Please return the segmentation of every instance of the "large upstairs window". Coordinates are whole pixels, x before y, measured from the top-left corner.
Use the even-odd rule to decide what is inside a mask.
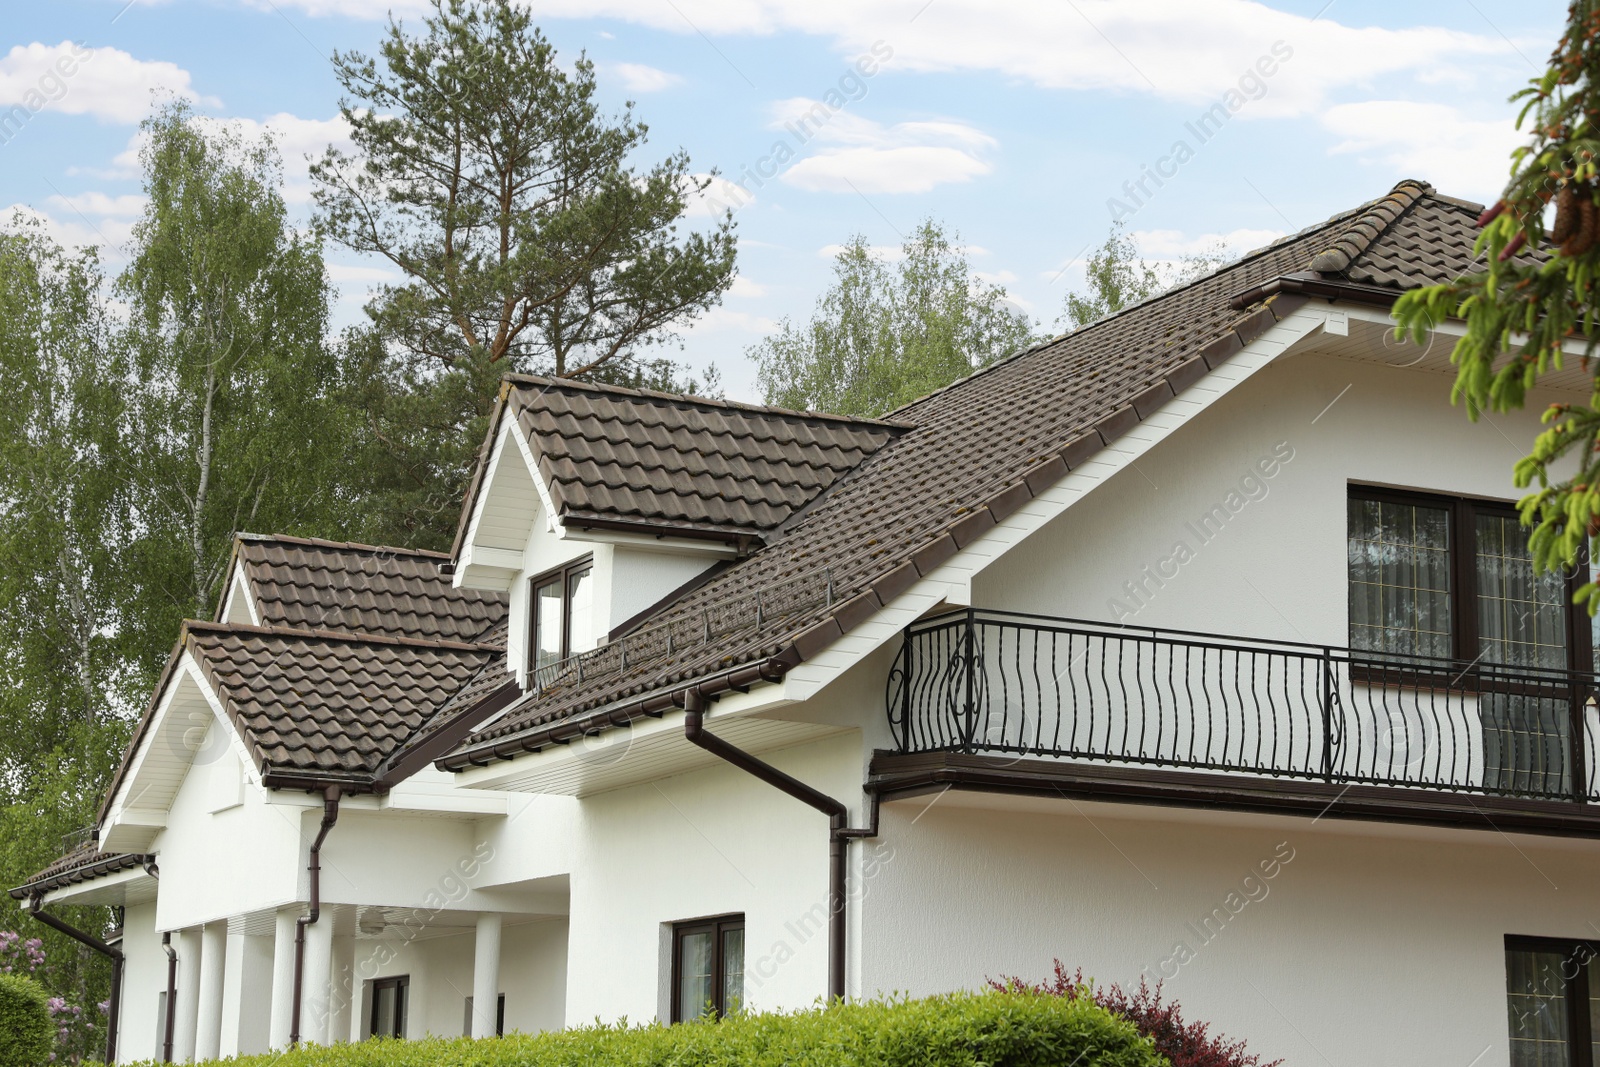
[[[1510,504],[1352,486],[1348,506],[1349,643],[1353,650],[1380,653],[1388,666],[1415,656],[1459,662],[1461,688],[1474,691],[1481,723],[1485,787],[1512,792],[1564,792],[1570,781],[1569,740],[1586,696],[1575,689],[1564,696],[1536,696],[1506,681],[1509,674],[1473,668],[1520,668],[1538,672],[1590,671],[1595,644],[1587,613],[1571,602],[1576,583],[1561,573],[1535,574],[1518,514]]]
[[[570,656],[591,650],[598,644],[593,598],[593,559],[587,556],[530,579],[530,609],[528,669],[531,675]]]

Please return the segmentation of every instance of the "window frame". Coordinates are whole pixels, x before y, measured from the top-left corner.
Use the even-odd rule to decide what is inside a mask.
[[[1600,957],[1600,941],[1583,938],[1555,938],[1538,936],[1506,935],[1504,939],[1505,952],[1559,952],[1567,961],[1585,953],[1584,961],[1566,980],[1566,987],[1563,993],[1566,1003],[1568,1026],[1568,1067],[1596,1067],[1592,1041],[1590,1004],[1595,992],[1589,988],[1589,962]],[[1511,995],[1508,987],[1505,995]]]
[[[367,981],[368,1008],[367,1015],[367,1035],[369,1039],[380,1036],[405,1038],[410,1004],[409,991],[409,974],[374,978]],[[396,990],[396,1016],[397,1028],[401,1033],[378,1035],[377,1030],[379,1003],[378,992],[385,988],[392,988]]]
[[[1480,658],[1476,573],[1477,547],[1476,517],[1481,514],[1519,518],[1515,502],[1497,499],[1423,492],[1352,483],[1347,486],[1346,512],[1355,501],[1374,501],[1405,506],[1420,506],[1446,510],[1449,534],[1448,591],[1451,624],[1450,645],[1452,659],[1459,664],[1475,664]],[[1591,621],[1583,605],[1571,603],[1571,597],[1581,587],[1588,560],[1585,550],[1573,570],[1565,576],[1567,602],[1565,611],[1567,660],[1564,670],[1576,673],[1589,673],[1593,668]],[[1349,600],[1349,573],[1346,569],[1346,643],[1350,641]],[[1352,653],[1361,652],[1351,645]]]
[[[689,1021],[682,1016],[681,989],[684,938],[689,935],[709,932],[712,936],[712,1003],[718,1018],[726,1017],[728,1011],[725,1001],[726,973],[723,946],[724,933],[735,929],[746,930],[745,914],[741,913],[726,914],[676,922],[672,924],[671,945],[672,956],[670,998],[670,1022],[674,1024]],[[698,1013],[692,1018],[696,1020],[701,1017]]]
[[[539,636],[538,602],[537,589],[559,579],[561,593],[561,632],[559,646],[558,662],[571,656],[571,585],[573,577],[594,569],[594,555],[589,553],[530,577],[527,586],[528,593],[526,667],[530,687],[534,686],[538,670]]]

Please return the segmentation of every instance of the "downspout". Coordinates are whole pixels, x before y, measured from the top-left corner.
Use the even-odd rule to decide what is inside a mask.
[[[845,997],[847,909],[847,850],[849,840],[877,836],[877,799],[873,799],[873,815],[867,828],[848,828],[848,810],[845,805],[716,736],[705,732],[703,726],[705,698],[696,688],[684,693],[685,722],[684,731],[688,741],[828,816],[829,820],[829,966],[828,997],[831,1002]]]
[[[306,929],[320,920],[320,854],[323,843],[337,821],[342,790],[339,785],[329,785],[324,792],[324,812],[319,831],[309,850],[308,866],[309,878],[309,912],[296,920],[296,929],[292,996],[290,1048],[299,1045],[303,986],[303,973]]]
[[[104,1062],[111,1065],[116,1062],[117,1037],[124,962],[124,956],[121,950],[86,932],[79,930],[60,919],[42,910],[42,898],[36,894],[30,900],[28,912],[33,918],[109,958],[111,962],[111,987],[107,1010],[107,1033]]]
[[[168,958],[163,1046],[163,1062],[169,1063],[173,1062],[176,999],[176,976],[178,960],[176,952],[171,945],[171,932],[163,932],[161,945]]]

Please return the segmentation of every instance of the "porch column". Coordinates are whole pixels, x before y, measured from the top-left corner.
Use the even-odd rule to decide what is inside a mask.
[[[288,1048],[291,1032],[291,1023],[296,922],[303,910],[300,904],[283,907],[276,914],[274,944],[269,1046],[273,1050]]]
[[[355,1003],[360,993],[355,972],[356,941],[354,935],[335,934],[333,938],[331,986],[332,990],[332,1007],[330,1013],[329,1044],[359,1040],[359,1035],[352,1033],[355,1011]]]
[[[496,1030],[502,924],[502,917],[497,912],[479,916],[476,926],[471,1037],[475,1038],[495,1036]]]
[[[300,1032],[303,1043],[329,1044],[331,1000],[330,995],[330,978],[332,951],[333,915],[325,907],[318,923],[306,927],[306,936]]]
[[[199,1002],[202,949],[201,932],[197,927],[175,932],[173,939],[178,958],[175,994],[176,998],[173,1057],[175,1063],[190,1063],[195,1059],[197,1018]]]
[[[268,1050],[273,976],[274,939],[273,935],[229,934],[226,952],[220,1057],[260,1054]]]
[[[207,924],[203,929],[200,940],[199,993],[195,1045],[195,1059],[201,1061],[217,1060],[221,1053],[222,1017],[224,998],[224,982],[228,937],[226,920]]]

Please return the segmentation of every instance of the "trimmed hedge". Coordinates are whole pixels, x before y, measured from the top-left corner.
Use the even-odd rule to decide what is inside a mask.
[[[28,977],[0,972],[0,1067],[43,1067],[49,1060],[54,1043],[55,1027],[49,1012],[47,992],[39,983]]]
[[[1086,1001],[1029,993],[990,992],[859,1004],[838,1004],[792,1013],[739,1015],[715,1022],[635,1027],[603,1025],[537,1035],[511,1035],[496,1039],[379,1040],[243,1058],[231,1062],[238,1067],[655,1067],[1064,1067],[1168,1067],[1133,1025]]]

